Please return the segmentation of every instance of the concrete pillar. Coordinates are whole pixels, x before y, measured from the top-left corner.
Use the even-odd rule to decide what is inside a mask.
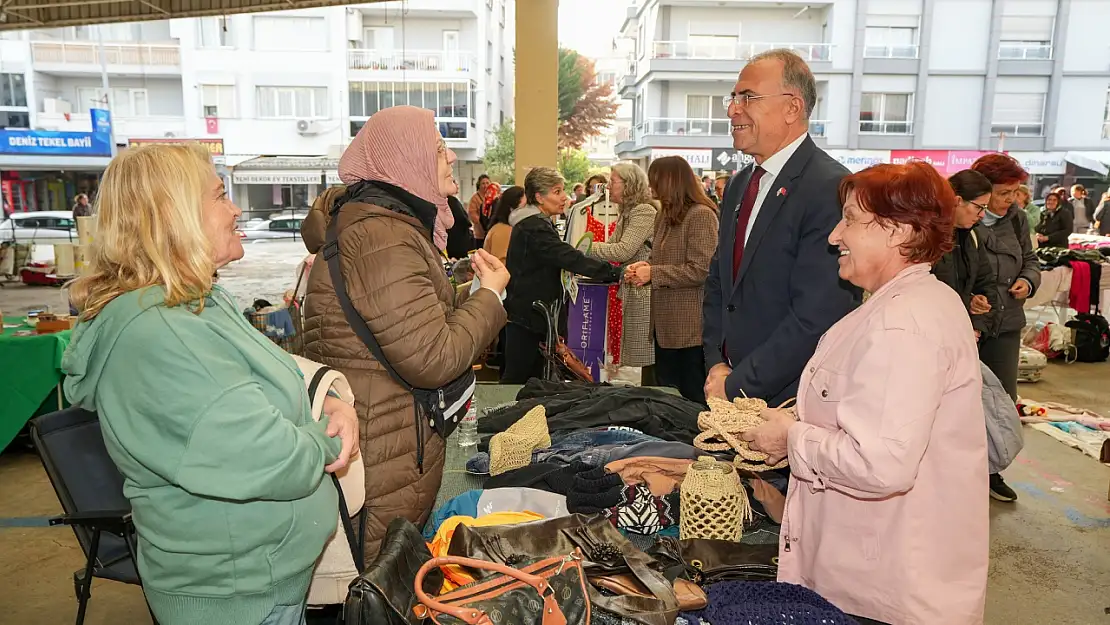
[[[558,0],[516,0],[515,127],[515,142],[516,160],[515,167],[516,183],[522,186],[527,170],[537,166],[557,167],[558,99]]]

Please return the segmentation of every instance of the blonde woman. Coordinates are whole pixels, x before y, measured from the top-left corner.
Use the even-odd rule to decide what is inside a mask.
[[[74,281],[70,292],[81,317],[63,361],[69,401],[99,414],[107,449],[123,476],[138,536],[138,567],[151,611],[162,625],[202,623],[226,624],[301,625],[314,564],[337,524],[337,495],[325,473],[343,468],[357,447],[358,421],[353,408],[333,397],[323,406],[328,418],[314,423],[300,370],[290,357],[250,326],[229,294],[212,283],[216,270],[244,254],[235,226],[241,211],[231,202],[204,149],[194,146],[157,145],[127,150],[108,164],[97,199],[98,231],[87,274]]]
[[[610,199],[621,208],[612,236],[604,243],[594,243],[589,251],[590,257],[623,265],[650,260],[651,242],[655,226],[656,204],[652,199],[647,176],[643,169],[633,163],[620,163],[612,167],[609,185]],[[636,286],[626,282],[621,285],[618,294],[623,303],[622,331],[619,364],[640,367],[652,366],[655,361],[654,346],[651,334],[651,286]]]

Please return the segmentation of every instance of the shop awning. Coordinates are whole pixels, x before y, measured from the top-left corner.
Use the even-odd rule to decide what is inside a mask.
[[[339,0],[7,0],[0,3],[0,31],[106,23],[139,21],[222,15],[241,13],[286,10],[352,4],[357,2]],[[374,2],[383,0],[362,0],[362,2]]]
[[[332,184],[332,177],[338,166],[338,160],[324,157],[275,157],[263,156],[243,161],[234,167],[231,181],[235,184],[320,184],[322,177],[328,176],[328,184]]]
[[[1075,165],[1092,171],[1101,175],[1107,175],[1110,171],[1110,152],[1104,151],[1087,151],[1077,152],[1068,152],[1064,155],[1066,161]]]

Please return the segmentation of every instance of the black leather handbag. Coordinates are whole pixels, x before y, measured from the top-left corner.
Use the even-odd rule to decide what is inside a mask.
[[[356,557],[356,565],[361,571],[359,576],[351,583],[341,616],[341,625],[420,625],[424,620],[415,616],[414,609],[418,604],[414,584],[421,567],[433,558],[418,528],[406,519],[399,517],[390,522],[376,559],[362,572],[362,560]],[[430,595],[438,594],[444,579],[440,569],[436,568],[426,571],[421,588]],[[353,539],[353,528],[348,534],[349,541]],[[356,546],[352,543],[353,553]]]
[[[703,539],[678,540],[672,537],[660,537],[647,553],[661,563],[670,575],[680,576],[702,586],[725,581],[776,581],[778,569],[778,544],[752,545],[721,540]]]

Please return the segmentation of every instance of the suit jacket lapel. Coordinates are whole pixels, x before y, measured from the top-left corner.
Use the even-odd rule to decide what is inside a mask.
[[[724,283],[731,285],[735,283],[732,266],[733,260],[732,254],[737,234],[737,222],[740,205],[754,170],[754,165],[750,165],[737,174],[729,188],[726,197],[722,199],[721,213],[722,217],[721,238],[722,248],[718,253],[718,258],[721,265],[720,275],[728,277]],[[725,198],[730,202],[731,206],[725,203]]]
[[[755,255],[763,237],[779,214],[783,205],[794,188],[795,181],[802,173],[816,147],[811,138],[807,137],[787,162],[771,186],[760,208],[745,246],[744,253],[738,277],[734,282],[734,289],[743,278]]]

